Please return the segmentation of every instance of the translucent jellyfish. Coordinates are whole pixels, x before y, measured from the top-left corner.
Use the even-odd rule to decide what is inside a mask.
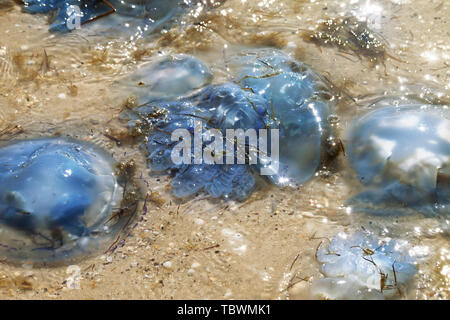
[[[229,65],[237,74],[236,82],[209,86],[195,94],[168,102],[154,101],[133,110],[126,110],[122,116],[130,121],[128,126],[136,133],[146,135],[150,166],[153,171],[179,170],[172,184],[175,194],[182,197],[195,193],[203,189],[213,196],[223,195],[230,198],[233,192],[212,192],[206,181],[219,181],[216,177],[227,172],[227,181],[235,179],[231,173],[245,171],[245,192],[233,197],[243,200],[253,188],[254,182],[251,173],[259,170],[273,182],[278,185],[305,183],[312,177],[323,160],[323,144],[329,134],[327,118],[329,114],[331,96],[322,82],[308,67],[275,50],[263,49],[256,53],[246,52],[231,59]],[[218,129],[225,138],[227,129],[255,129],[258,143],[254,144],[246,140],[237,146],[246,149],[245,158],[249,161],[243,162],[237,152],[227,150],[225,141],[223,163],[215,162],[216,166],[204,167],[204,164],[193,161],[185,168],[173,164],[171,156],[175,144],[170,135],[174,130],[184,128],[194,134],[196,121],[202,121],[203,129]],[[235,159],[234,165],[246,165],[246,170],[224,170],[230,163],[224,160]],[[265,151],[259,144],[260,132],[263,128],[267,130]],[[193,87],[185,78],[180,77],[180,87],[185,91]],[[149,76],[144,72],[134,77],[134,82]],[[279,140],[273,140],[271,129],[276,129],[279,134]],[[280,157],[272,157],[272,150],[279,150]],[[161,71],[161,79],[168,77],[167,73]],[[179,177],[189,177],[193,182],[189,185],[188,180]],[[166,80],[159,80],[165,89]],[[163,100],[171,100],[170,93]],[[175,92],[179,81],[175,81]],[[232,183],[233,188],[237,188],[237,184]]]
[[[418,211],[428,215],[449,213],[450,189],[450,122],[447,115],[433,106],[411,105],[398,107],[389,106],[378,109],[367,114],[355,122],[348,133],[347,152],[351,166],[355,169],[359,179],[367,188],[362,192],[349,200],[348,203],[361,210],[377,214],[399,214],[414,211]]]
[[[154,172],[164,172],[168,170],[175,170],[175,176],[172,182],[172,190],[174,195],[180,198],[188,197],[204,190],[215,199],[221,197],[229,199],[245,200],[253,190],[255,186],[255,180],[251,167],[246,164],[237,164],[234,153],[232,164],[227,164],[225,153],[222,158],[222,164],[206,163],[202,152],[200,162],[197,163],[194,147],[195,131],[200,129],[201,142],[200,146],[201,152],[211,143],[211,139],[207,139],[205,135],[208,129],[219,129],[226,138],[226,129],[261,129],[265,128],[264,114],[267,107],[263,98],[241,89],[236,84],[228,84],[208,86],[197,94],[171,102],[160,102],[150,103],[124,112],[121,116],[129,120],[128,125],[131,130],[145,137],[150,169]],[[189,158],[189,163],[174,163],[172,159],[173,150],[179,141],[172,141],[172,133],[178,129],[185,129],[190,133],[192,141]],[[226,144],[226,140],[222,140],[218,143]]]
[[[61,138],[44,138],[32,140],[23,140],[7,144],[0,148],[0,253],[13,261],[30,261],[34,263],[48,263],[66,261],[94,253],[98,250],[104,250],[113,236],[124,227],[124,221],[130,219],[131,211],[122,208],[121,215],[116,214],[129,198],[127,189],[124,185],[130,182],[127,176],[114,168],[115,163],[111,157],[94,145],[84,142]]]
[[[312,297],[320,297],[328,299],[373,299],[396,298],[404,297],[417,271],[415,264],[417,259],[425,258],[409,254],[411,247],[407,241],[390,239],[379,239],[373,234],[366,231],[361,231],[351,235],[344,233],[339,233],[328,244],[322,243],[317,250],[316,255],[318,261],[322,264],[321,271],[324,277],[313,282],[311,288]]]
[[[323,143],[329,133],[327,122],[331,107],[330,103],[331,97],[322,81],[309,67],[302,63],[296,61],[280,51],[269,49],[259,49],[254,51],[243,52],[231,58],[229,66],[235,75],[235,79],[242,88],[262,96],[270,106],[268,113],[271,119],[280,128],[280,162],[278,171],[268,177],[277,185],[282,185],[296,183],[304,184],[313,176],[323,159]]]
[[[194,57],[186,55],[180,54],[179,55],[167,56],[140,67],[137,71],[119,81],[119,83],[123,89],[137,97],[140,104],[160,99],[174,99],[187,94],[194,90],[199,89],[210,83],[212,79],[212,74],[208,67],[202,62]]]
[[[41,13],[56,12],[56,17],[51,24],[49,30],[53,32],[66,32],[74,30],[85,24],[96,20],[103,21],[95,31],[100,32],[107,31],[109,26],[110,31],[129,30],[137,36],[141,36],[149,33],[160,27],[173,17],[181,9],[179,0],[128,0],[124,1],[116,0],[111,0],[107,1],[101,0],[24,0],[25,5],[24,10],[30,13]]]
[[[66,32],[71,31],[83,24],[94,20],[98,17],[104,16],[113,12],[113,11],[108,2],[100,0],[24,0],[24,11],[30,13],[43,13],[56,12],[56,17],[51,24],[49,30],[56,32]],[[75,25],[78,21],[80,25]]]

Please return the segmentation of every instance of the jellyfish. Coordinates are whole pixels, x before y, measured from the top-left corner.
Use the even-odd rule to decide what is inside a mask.
[[[107,32],[118,31],[132,32],[137,37],[149,34],[165,24],[179,12],[181,8],[179,0],[151,0],[141,1],[129,0],[125,1],[109,0],[24,0],[24,11],[31,13],[41,13],[56,12],[56,17],[51,24],[49,28],[50,32],[68,32],[79,28],[89,22],[103,18],[100,29],[94,29],[98,32]]]
[[[450,179],[450,122],[446,113],[437,107],[430,105],[404,105],[399,107],[393,106],[386,106],[372,111],[355,121],[349,130],[346,149],[351,167],[356,171],[359,181],[366,187],[363,191],[346,202],[350,205],[365,212],[377,214],[402,214],[415,211],[431,216],[438,214],[447,215],[450,211],[449,201]]]
[[[125,181],[114,167],[116,163],[108,154],[93,144],[66,138],[40,138],[36,139],[15,141],[2,146],[0,150],[0,227],[2,231],[0,235],[0,250],[2,254],[13,261],[25,261],[50,263],[69,260],[94,253],[106,245],[109,237],[114,236],[123,225],[123,219],[117,215],[126,194],[125,184],[131,181]],[[122,210],[123,217],[129,217],[126,210]]]
[[[245,163],[237,163],[234,149],[227,154],[226,143],[226,129],[252,129],[257,130],[265,128],[265,112],[267,108],[265,101],[259,96],[243,90],[234,83],[226,83],[221,85],[211,85],[206,87],[198,93],[191,96],[168,102],[160,101],[152,102],[124,112],[122,118],[127,119],[130,130],[137,132],[145,138],[149,163],[149,167],[153,172],[162,173],[168,170],[174,171],[175,175],[171,185],[173,194],[179,198],[186,198],[202,191],[206,192],[214,198],[223,198],[244,201],[255,188],[255,179],[252,167]],[[174,147],[180,142],[171,135],[178,129],[182,129],[189,133],[188,139],[193,142],[188,147],[189,154],[187,161],[180,163],[173,162]],[[208,162],[203,158],[204,152],[211,143],[219,143],[224,153],[217,155],[221,163]],[[217,141],[207,136],[209,129],[216,129],[221,133],[221,137]],[[195,134],[198,129],[201,137],[200,145],[195,144]],[[200,161],[196,160],[196,147],[200,150]],[[231,156],[232,160],[227,162],[227,156]]]
[[[280,161],[278,171],[268,176],[271,181],[277,185],[305,184],[314,174],[324,159],[324,141],[329,134],[327,119],[331,111],[331,96],[327,88],[318,75],[306,65],[291,58],[278,50],[268,49],[259,49],[251,51],[244,51],[232,57],[228,63],[237,82],[244,90],[248,90],[263,97],[270,106],[267,111],[272,121],[277,123],[280,131]]]
[[[130,75],[119,81],[119,85],[130,94],[136,96],[138,103],[141,104],[162,99],[175,99],[188,94],[209,84],[213,77],[211,72],[205,64],[193,56],[178,54],[179,55],[165,56],[141,67]]]
[[[317,260],[321,265],[321,273],[325,276],[312,282],[311,293],[313,297],[319,297],[329,299],[375,299],[398,298],[404,297],[417,271],[415,264],[426,257],[413,254],[415,252],[407,241],[388,238],[380,239],[373,233],[366,230],[350,234],[342,232],[338,234],[328,243],[321,243],[316,253]]]

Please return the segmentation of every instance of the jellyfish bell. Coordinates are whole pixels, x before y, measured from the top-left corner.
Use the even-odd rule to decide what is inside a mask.
[[[310,290],[312,298],[340,299],[386,299],[401,298],[408,294],[417,272],[416,264],[427,259],[427,253],[419,254],[413,254],[417,248],[407,241],[402,239],[384,238],[379,237],[371,231],[365,230],[349,234],[342,232],[334,236],[329,242],[323,241],[316,250],[316,258],[321,265],[321,272],[324,278],[319,278],[313,281]]]
[[[330,134],[330,128],[327,120],[332,110],[331,95],[328,88],[318,75],[307,65],[295,60],[279,50],[262,48],[244,51],[231,57],[228,65],[237,83],[245,90],[249,90],[263,97],[267,102],[269,106],[267,113],[280,130],[279,138],[280,142],[280,159],[277,172],[269,176],[270,180],[277,185],[286,185],[303,184],[309,181],[325,158],[324,142]]]
[[[211,72],[205,64],[195,57],[183,54],[177,54],[158,58],[151,62],[143,65],[129,75],[118,81],[118,85],[130,95],[135,96],[140,104],[146,103],[155,100],[163,100],[175,99],[181,97],[205,86],[211,82],[213,77]]]
[[[124,177],[113,158],[94,144],[67,138],[53,137],[13,141],[0,147],[0,251],[9,261],[16,262],[47,263],[62,263],[93,254],[100,250],[104,250],[113,237],[124,227],[124,216],[132,217],[133,212],[122,207],[130,199],[125,182],[130,176]],[[122,217],[116,213],[122,212]]]
[[[428,215],[443,214],[447,215],[450,211],[448,194],[450,187],[449,179],[450,151],[450,121],[445,110],[439,106],[415,104],[396,106],[384,106],[372,111],[355,121],[349,130],[346,147],[350,164],[357,174],[359,181],[367,188],[362,192],[351,199],[347,202],[367,212],[382,214],[399,214],[411,211],[417,211]]]
[[[214,198],[220,198],[233,199],[241,201],[245,200],[255,188],[255,181],[251,168],[246,164],[236,164],[234,149],[229,153],[233,159],[232,163],[227,163],[225,151],[221,164],[206,163],[202,158],[201,163],[195,164],[196,153],[194,149],[197,147],[202,151],[209,147],[210,141],[201,139],[209,129],[218,129],[222,134],[222,138],[226,136],[226,129],[264,129],[264,123],[258,111],[266,105],[263,99],[243,90],[234,83],[226,83],[221,85],[210,85],[191,95],[172,101],[161,101],[148,103],[122,113],[122,118],[128,121],[129,130],[135,131],[139,129],[140,135],[146,146],[149,167],[153,173],[162,173],[171,170],[176,173],[171,185],[173,194],[179,198],[188,198],[199,192],[204,191]],[[189,163],[174,163],[172,157],[174,148],[181,142],[173,141],[172,134],[178,129],[184,129],[191,135],[193,143],[188,146],[189,156]],[[196,142],[197,123],[200,130],[198,146]],[[223,146],[222,151],[226,149],[224,138],[219,140]]]

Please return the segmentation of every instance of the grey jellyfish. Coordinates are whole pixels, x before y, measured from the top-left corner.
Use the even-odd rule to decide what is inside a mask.
[[[360,181],[366,187],[363,191],[354,197],[348,200],[348,204],[367,212],[379,214],[400,214],[413,211],[417,211],[430,216],[438,214],[447,215],[450,211],[450,121],[447,114],[443,109],[430,105],[407,105],[403,106],[387,106],[370,112],[356,121],[349,130],[347,142],[348,157],[352,167],[356,172]]]

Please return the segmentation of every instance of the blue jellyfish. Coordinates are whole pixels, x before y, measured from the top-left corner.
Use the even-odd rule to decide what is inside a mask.
[[[329,133],[329,128],[327,124],[327,119],[330,113],[330,101],[331,97],[325,85],[315,73],[306,65],[296,61],[280,51],[271,49],[259,49],[252,51],[245,51],[231,58],[228,64],[235,77],[235,81],[243,88],[261,96],[266,100],[270,107],[267,111],[272,121],[277,123],[280,131],[280,161],[278,171],[269,176],[272,182],[278,185],[289,185],[295,183],[303,184],[313,176],[323,159],[323,142]]]
[[[139,130],[145,137],[150,169],[154,172],[163,172],[169,170],[176,170],[172,184],[173,194],[181,199],[194,195],[203,190],[214,198],[222,197],[228,199],[245,200],[253,190],[255,186],[255,180],[251,167],[246,164],[237,164],[235,153],[231,152],[232,164],[227,164],[227,153],[223,154],[221,163],[205,163],[203,157],[198,164],[195,158],[195,144],[191,143],[188,163],[175,163],[172,159],[173,150],[179,141],[173,141],[172,134],[176,129],[184,129],[194,138],[197,122],[200,126],[200,134],[203,138],[199,149],[204,150],[211,143],[204,136],[208,129],[217,129],[222,133],[222,137],[226,137],[226,129],[265,129],[266,101],[259,96],[243,90],[235,84],[227,83],[222,85],[210,85],[192,96],[169,102],[160,101],[149,103],[131,110],[126,110],[122,116],[128,120],[128,125],[131,130]],[[222,146],[222,150],[226,151],[226,138],[219,142]]]
[[[156,0],[138,1],[128,0],[124,1],[114,0],[24,0],[25,5],[24,10],[30,13],[46,13],[54,11],[58,13],[48,29],[53,32],[66,32],[71,31],[89,22],[105,17],[108,22],[110,28],[115,29],[119,28],[126,29],[134,28],[137,36],[147,34],[160,27],[174,16],[181,9],[179,0]]]
[[[211,82],[213,76],[210,70],[204,63],[192,56],[181,54],[166,56],[155,61],[140,67],[137,71],[119,81],[121,87],[137,97],[140,104],[162,99],[175,99],[190,93],[205,86]]]
[[[64,138],[44,138],[31,140],[22,140],[0,147],[0,223],[2,230],[0,237],[0,251],[6,256],[18,260],[51,262],[72,258],[78,255],[92,253],[101,247],[102,235],[114,234],[115,227],[121,224],[114,215],[120,207],[125,192],[120,178],[115,172],[113,159],[97,147],[87,143]]]
[[[399,107],[387,106],[370,112],[355,122],[350,129],[347,142],[348,158],[351,166],[356,172],[360,181],[367,188],[359,194],[348,200],[349,204],[361,210],[377,214],[399,214],[414,211],[422,212],[427,215],[446,214],[450,212],[449,200],[450,180],[450,122],[445,113],[430,105],[408,105]]]
[[[353,234],[339,233],[328,243],[322,243],[317,250],[316,255],[317,259],[321,264],[321,272],[325,278],[315,280],[312,284],[311,292],[314,297],[320,297],[328,299],[379,299],[404,297],[417,271],[415,264],[422,257],[410,255],[411,247],[407,241],[388,238],[380,239],[370,232],[366,231],[361,231]]]

